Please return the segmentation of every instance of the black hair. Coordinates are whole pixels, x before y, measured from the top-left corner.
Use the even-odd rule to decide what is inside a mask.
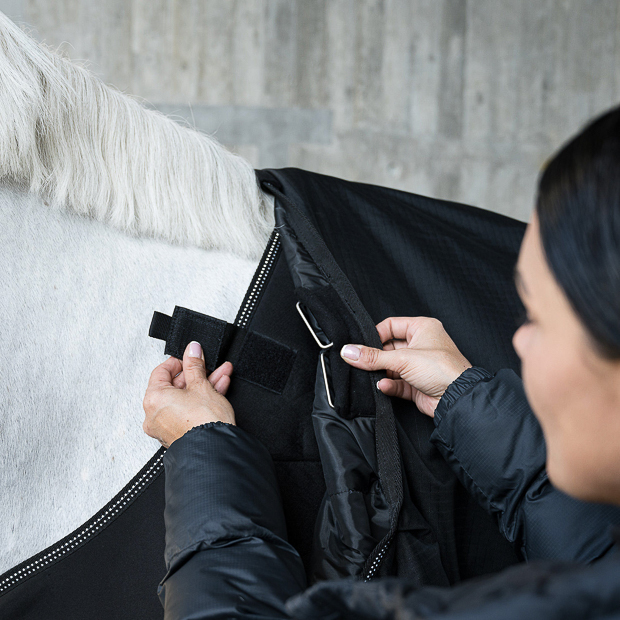
[[[549,267],[583,325],[596,352],[605,359],[620,359],[620,107],[616,107],[591,122],[577,135],[568,141],[554,156],[540,176],[536,206],[542,246]]]

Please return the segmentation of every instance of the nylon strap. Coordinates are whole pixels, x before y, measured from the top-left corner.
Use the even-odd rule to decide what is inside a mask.
[[[211,372],[225,361],[231,361],[233,365],[233,376],[245,380],[281,395],[291,371],[296,354],[293,349],[264,335],[230,323],[212,316],[206,315],[183,307],[175,306],[172,317],[154,310],[149,332],[150,337],[166,341],[164,353],[182,360],[186,346],[191,340],[200,342],[204,354],[206,368]]]

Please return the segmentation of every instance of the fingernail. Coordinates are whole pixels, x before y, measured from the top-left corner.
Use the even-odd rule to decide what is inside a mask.
[[[377,380],[376,387],[378,391],[382,391],[381,390],[379,386],[380,379],[378,382]]]
[[[189,353],[188,353],[190,357],[194,357],[201,358],[202,352],[200,343],[196,341],[192,341],[189,345]]]
[[[345,345],[341,351],[341,356],[353,360],[358,360],[360,355],[360,348],[353,345]]]

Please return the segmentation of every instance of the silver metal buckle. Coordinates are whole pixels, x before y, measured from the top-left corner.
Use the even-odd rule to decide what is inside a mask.
[[[318,337],[312,328],[309,322],[301,309],[299,300],[296,305],[296,307],[304,322],[308,328],[313,337],[321,349],[325,349],[329,348],[333,345],[333,341],[326,345],[322,344]]]
[[[335,408],[332,402],[329,387],[324,358],[325,351],[323,350],[320,354],[320,358],[322,367],[325,386],[328,403],[331,408],[335,410]]]
[[[326,345],[322,344],[318,337],[311,326],[300,306],[300,302],[298,300],[296,307],[299,313],[314,339],[321,349],[320,358],[324,381],[328,403],[331,408],[335,410],[335,408],[332,402],[328,381],[324,357],[326,350],[333,346],[333,341]]]

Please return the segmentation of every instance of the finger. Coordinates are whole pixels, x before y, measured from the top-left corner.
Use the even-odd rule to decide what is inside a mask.
[[[405,381],[401,379],[394,380],[392,379],[381,379],[378,383],[379,390],[389,396],[393,396],[408,400],[414,400],[417,390]]]
[[[233,366],[230,361],[226,361],[222,364],[211,373],[208,378],[211,383],[215,386],[222,376],[232,374]]]
[[[420,316],[414,317],[389,317],[375,326],[383,343],[389,340],[402,340],[408,343],[409,334],[419,328],[423,327],[424,323],[432,317]]]
[[[412,321],[415,321],[415,317],[388,317],[376,325],[376,328],[382,342],[395,339],[406,340],[407,334],[407,330]]]
[[[220,394],[225,395],[227,392],[230,385],[230,376],[225,374],[225,375],[221,376],[214,386],[215,388]]]
[[[388,351],[386,350],[391,350],[408,347],[408,343],[404,340],[391,340],[383,344],[383,350]]]
[[[399,372],[394,371],[387,369],[386,368],[386,373],[388,377],[388,378],[395,379],[400,379],[401,377]]]
[[[427,395],[413,387],[405,381],[401,380],[394,381],[387,379],[383,379],[378,382],[378,386],[381,391],[387,395],[394,396],[413,401],[420,412],[434,418],[434,412],[438,403],[438,399]]]
[[[174,357],[170,357],[152,371],[148,384],[148,387],[171,385],[174,377],[182,368],[182,364],[181,361]]]
[[[384,350],[357,344],[343,346],[340,352],[341,357],[349,364],[365,370],[390,370],[399,372],[411,362],[410,356],[413,352],[411,349],[403,348],[395,350]]]
[[[178,375],[173,378],[172,385],[177,388],[182,389],[186,388],[186,384],[184,374],[182,370]]]
[[[194,386],[206,383],[210,386],[211,385],[207,380],[207,371],[204,358],[204,354],[202,348],[198,342],[192,341],[185,348],[183,359],[183,369],[186,387],[190,389]]]

